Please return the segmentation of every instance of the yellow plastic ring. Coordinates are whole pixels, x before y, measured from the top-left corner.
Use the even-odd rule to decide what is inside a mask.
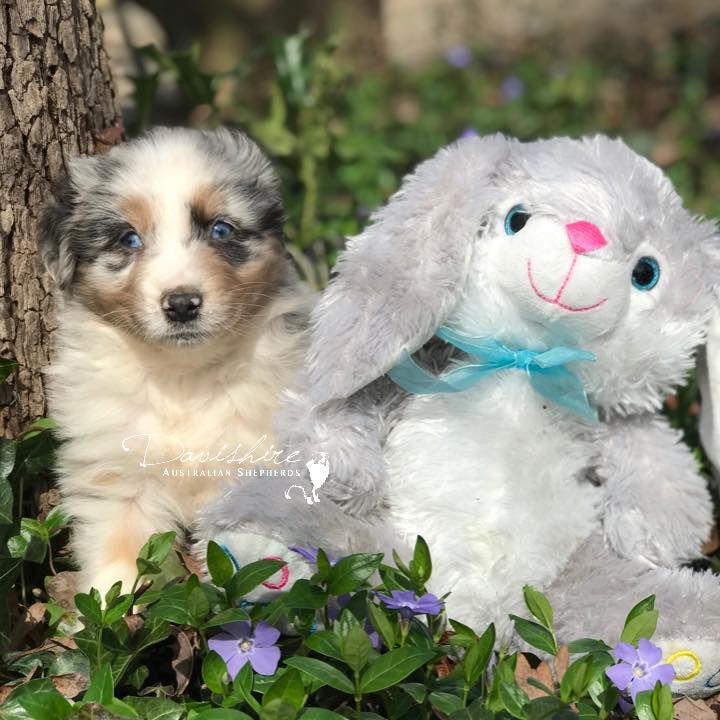
[[[702,669],[702,662],[696,653],[690,650],[682,650],[672,654],[666,658],[665,663],[672,664],[677,659],[685,657],[690,658],[695,664],[692,670],[688,673],[684,675],[676,675],[675,680],[677,682],[689,681],[699,675]]]

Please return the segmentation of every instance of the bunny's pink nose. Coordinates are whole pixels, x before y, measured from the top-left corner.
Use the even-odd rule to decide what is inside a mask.
[[[607,245],[607,241],[599,229],[592,223],[585,221],[571,223],[566,225],[566,229],[569,240],[573,249],[576,254],[585,254],[601,248]]]

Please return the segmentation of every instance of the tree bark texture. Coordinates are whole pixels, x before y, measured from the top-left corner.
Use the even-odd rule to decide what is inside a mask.
[[[111,145],[120,123],[107,56],[103,48],[103,27],[93,0],[0,0],[0,357],[14,357],[20,365],[6,385],[0,386],[0,436],[15,437],[47,409],[40,370],[48,363],[55,324],[52,281],[41,265],[35,234],[38,214],[53,185],[62,175],[65,160],[75,155],[99,152]]]

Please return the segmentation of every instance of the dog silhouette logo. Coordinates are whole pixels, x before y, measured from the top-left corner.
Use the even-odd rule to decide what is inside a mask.
[[[290,486],[285,492],[285,498],[291,500],[291,491],[298,488],[302,493],[305,500],[310,505],[320,502],[320,498],[318,492],[325,483],[329,475],[329,464],[328,457],[326,452],[318,452],[313,454],[312,459],[305,464],[309,474],[312,490],[309,496],[303,486],[295,484]]]

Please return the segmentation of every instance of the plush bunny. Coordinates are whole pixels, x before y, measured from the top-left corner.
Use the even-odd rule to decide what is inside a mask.
[[[523,143],[499,135],[458,141],[418,167],[360,236],[351,239],[337,263],[336,276],[316,307],[304,387],[290,398],[279,421],[284,444],[305,460],[325,451],[330,473],[315,499],[304,492],[283,497],[287,477],[259,483],[241,482],[200,519],[200,535],[219,539],[240,563],[270,555],[290,560],[284,583],[311,573],[312,554],[288,546],[315,545],[337,553],[395,547],[404,552],[421,533],[434,553],[433,591],[451,593],[446,602],[449,615],[480,629],[493,620],[505,641],[513,641],[508,613],[522,612],[522,586],[528,583],[546,591],[555,608],[560,640],[592,635],[616,643],[627,611],[636,601],[655,592],[661,620],[655,639],[677,671],[674,691],[701,696],[720,689],[720,579],[708,573],[693,573],[681,565],[698,555],[713,523],[710,495],[689,449],[658,411],[666,394],[682,382],[705,335],[718,267],[716,226],[692,217],[660,170],[615,139],[560,139]]]

